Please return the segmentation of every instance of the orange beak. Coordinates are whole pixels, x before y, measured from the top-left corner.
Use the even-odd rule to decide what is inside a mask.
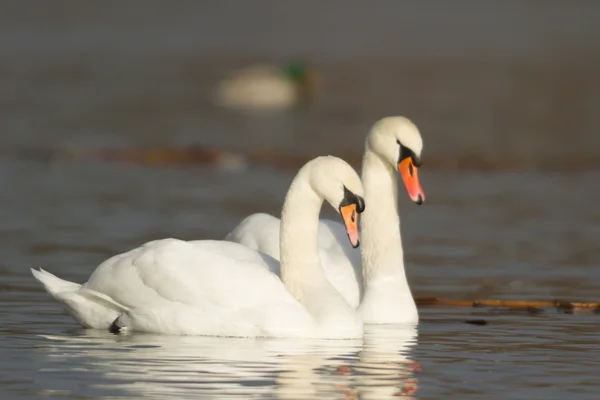
[[[360,243],[359,239],[358,224],[358,214],[356,208],[356,204],[350,204],[339,208],[346,230],[347,234],[353,248],[357,248]]]
[[[424,202],[425,196],[421,187],[418,177],[418,169],[413,163],[411,158],[407,157],[398,164],[398,168],[403,180],[409,196],[413,202],[420,205]]]

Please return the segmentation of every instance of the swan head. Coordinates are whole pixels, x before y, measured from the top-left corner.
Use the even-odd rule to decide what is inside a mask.
[[[359,176],[353,168],[347,163],[339,158],[331,156],[322,156],[311,161],[306,165],[310,170],[310,183],[314,191],[331,205],[341,216],[347,232],[349,240],[354,248],[359,247],[358,219],[358,215],[364,211],[365,207],[363,186]]]
[[[367,138],[367,147],[374,152],[384,160],[390,163],[395,170],[397,168],[402,178],[409,196],[413,202],[420,205],[424,202],[425,196],[420,184],[418,176],[418,169],[421,164],[421,155],[423,147],[423,143],[421,135],[418,129],[408,118],[398,116],[384,118],[376,122]]]

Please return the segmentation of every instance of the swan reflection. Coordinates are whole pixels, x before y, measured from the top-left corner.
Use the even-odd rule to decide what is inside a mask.
[[[242,396],[266,396],[283,399],[328,398],[356,399],[412,398],[418,387],[414,374],[416,362],[411,355],[417,339],[417,329],[413,327],[402,327],[387,325],[367,326],[364,340],[275,339],[250,339],[186,336],[167,336],[140,334],[114,335],[96,331],[84,331],[74,335],[45,335],[43,344],[36,350],[45,354],[54,372],[72,376],[81,376],[88,386],[105,389],[113,395],[163,399],[168,397],[191,398],[207,397],[230,398]],[[84,394],[85,386],[81,392],[72,395]]]

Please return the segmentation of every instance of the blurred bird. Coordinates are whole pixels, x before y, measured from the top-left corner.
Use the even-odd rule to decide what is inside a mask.
[[[253,65],[234,72],[216,86],[213,100],[215,104],[225,107],[270,110],[283,109],[310,103],[315,95],[319,82],[318,74],[306,66],[303,62],[296,60],[290,60],[282,67],[270,65]]]

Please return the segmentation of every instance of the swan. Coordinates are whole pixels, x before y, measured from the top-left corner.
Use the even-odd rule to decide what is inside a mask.
[[[415,125],[406,117],[392,116],[383,118],[375,123],[366,138],[362,167],[362,180],[365,191],[365,201],[369,206],[361,217],[361,252],[346,244],[344,229],[339,223],[324,219],[320,221],[318,231],[319,255],[327,278],[353,308],[357,308],[364,323],[390,323],[413,324],[418,323],[418,312],[406,277],[400,228],[400,219],[397,202],[397,180],[395,170],[399,171],[411,200],[421,205],[425,198],[418,176],[423,144],[421,134]],[[227,235],[225,239],[245,245],[279,259],[279,218],[259,212],[247,217]]]
[[[337,157],[325,156],[311,160],[302,167],[293,180],[284,201],[281,224],[281,263],[266,255],[237,243],[213,240],[186,241],[171,239],[152,241],[130,251],[113,257],[99,265],[85,284],[81,285],[63,280],[43,270],[32,270],[34,277],[42,283],[49,294],[63,306],[84,327],[116,331],[137,331],[165,334],[254,337],[362,338],[363,325],[356,314],[324,276],[317,251],[318,216],[324,199],[342,215],[351,247],[359,246],[358,215],[364,210],[363,189],[359,176],[350,165]]]

